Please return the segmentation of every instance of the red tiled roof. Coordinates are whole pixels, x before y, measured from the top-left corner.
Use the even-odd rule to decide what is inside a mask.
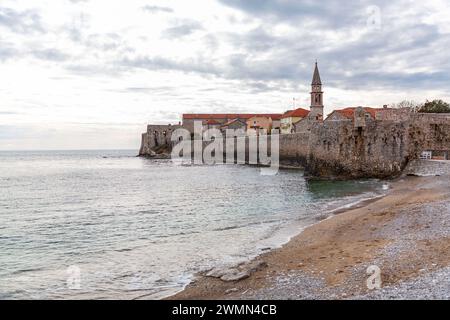
[[[310,111],[302,108],[296,108],[298,109],[288,111],[283,114],[282,118],[297,117],[304,118],[308,115]]]
[[[228,126],[237,121],[239,121],[239,119],[234,119],[230,120],[222,125],[223,126]]]
[[[353,119],[354,117],[354,113],[356,109],[356,107],[351,107],[342,109],[332,111],[335,112],[337,112],[349,119]],[[376,117],[377,112],[384,110],[387,110],[384,108],[379,108],[363,107],[364,110],[368,113],[375,119]]]
[[[251,118],[255,116],[266,117],[272,118],[272,120],[280,120],[282,115],[283,114],[183,114],[183,119],[207,120],[212,119],[247,119]]]
[[[206,121],[205,124],[210,125],[217,125],[221,124],[217,121],[213,119],[210,119]]]
[[[353,119],[354,117],[354,112],[356,108],[352,107],[348,107],[350,108],[346,108],[338,110],[334,110],[334,112],[337,112],[343,116],[349,119]]]
[[[283,113],[282,118],[285,118],[287,114],[291,113],[293,110],[287,110],[287,111]]]
[[[271,118],[273,120],[281,120],[282,116],[282,114],[254,114],[247,118],[247,121],[252,118],[256,117]]]

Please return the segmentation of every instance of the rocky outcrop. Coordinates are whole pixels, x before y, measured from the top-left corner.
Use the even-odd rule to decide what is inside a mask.
[[[244,263],[232,268],[215,268],[203,274],[207,277],[219,278],[221,280],[226,282],[239,281],[245,279],[249,277],[254,273],[263,269],[267,267],[267,262],[255,260],[247,263]]]
[[[166,158],[169,157],[172,146],[171,138],[173,131],[182,127],[179,125],[172,125],[148,125],[146,132],[142,134],[141,145],[139,152],[139,156],[154,157],[162,157]]]

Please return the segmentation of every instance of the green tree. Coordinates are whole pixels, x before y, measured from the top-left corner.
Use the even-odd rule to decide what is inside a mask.
[[[424,105],[420,107],[419,112],[424,113],[450,113],[450,105],[442,100],[437,100],[429,101],[427,100]]]

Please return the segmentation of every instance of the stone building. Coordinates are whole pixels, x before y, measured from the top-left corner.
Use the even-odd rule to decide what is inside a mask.
[[[379,120],[382,116],[379,114],[383,112],[388,109],[382,108],[358,107],[351,107],[342,109],[338,110],[334,110],[331,114],[329,114],[325,121],[355,121],[355,113],[358,113],[361,118],[361,116],[368,120]],[[385,120],[387,120],[387,116],[386,118]]]
[[[203,131],[211,129],[220,129],[221,125],[221,123],[214,119],[211,119],[203,121]]]
[[[257,132],[261,133],[265,132],[269,133],[273,130],[271,129],[278,130],[279,130],[279,123],[281,116],[272,117],[265,115],[255,115],[247,120],[247,130],[254,130]],[[276,124],[275,121],[279,121]]]
[[[221,129],[222,133],[225,134],[227,130],[234,130],[234,131],[238,130],[242,133],[240,134],[245,134],[246,130],[247,130],[247,126],[246,122],[242,121],[238,119],[235,119],[231,120],[222,125],[220,129]]]
[[[311,103],[310,112],[308,116],[312,119],[319,120],[323,119],[324,111],[323,97],[322,84],[318,67],[317,62],[316,62],[312,81],[311,86],[312,86],[312,90],[310,94],[311,96]]]
[[[247,124],[247,120],[255,116],[266,117],[272,119],[273,127],[279,127],[279,122],[281,118],[281,114],[274,114],[183,114],[182,118],[182,123],[183,127],[190,131],[192,134],[194,131],[194,123],[199,122],[203,125],[204,121],[212,120],[216,121],[222,125],[233,120],[238,120]]]
[[[324,99],[322,88],[322,84],[319,71],[317,62],[316,61],[313,76],[311,84],[311,93],[310,91],[311,103],[310,110],[306,117],[304,117],[293,124],[293,132],[300,132],[304,133],[310,131],[312,126],[323,121],[324,109],[323,103]]]
[[[301,120],[302,119],[307,117],[310,111],[302,108],[296,108],[298,109],[286,111],[281,118],[280,131],[281,134],[289,134],[295,132],[294,124]]]

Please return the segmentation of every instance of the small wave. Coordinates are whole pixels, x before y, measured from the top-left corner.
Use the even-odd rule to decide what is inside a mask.
[[[245,227],[246,226],[240,225],[234,225],[236,226],[231,226],[220,228],[213,229],[212,231],[225,231],[230,230],[237,229]]]
[[[269,220],[255,222],[252,222],[244,224],[228,226],[214,229],[211,231],[225,231],[243,228],[251,226],[262,225],[267,225],[275,223],[279,224],[284,222],[284,220],[280,219],[273,219]]]
[[[23,273],[36,272],[44,270],[44,269],[40,267],[38,268],[32,268],[16,270],[11,273],[12,275],[23,274]]]
[[[372,196],[361,198],[336,208],[330,211],[330,214],[335,214],[354,208],[358,208],[362,206],[366,203],[370,201],[374,201],[383,197],[384,197],[384,195],[374,194]]]

